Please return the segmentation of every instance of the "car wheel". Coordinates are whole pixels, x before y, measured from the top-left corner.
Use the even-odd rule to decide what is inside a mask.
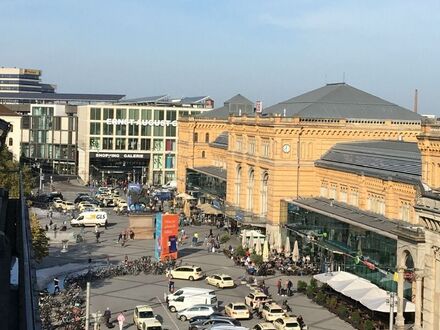
[[[183,315],[181,316],[180,316],[179,320],[180,318],[180,320],[185,322],[187,319],[187,317]]]
[[[194,281],[194,277],[192,276],[190,276],[189,279],[190,281]]]
[[[218,282],[216,285],[217,288],[220,288],[220,284]]]
[[[171,312],[175,313],[177,311],[175,306],[170,306],[169,309]]]

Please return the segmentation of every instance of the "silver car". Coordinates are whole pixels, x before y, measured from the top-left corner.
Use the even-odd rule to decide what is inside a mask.
[[[177,318],[183,321],[185,321],[194,317],[199,316],[208,316],[212,314],[216,311],[214,307],[215,306],[210,305],[198,304],[183,310],[177,313]]]
[[[202,321],[203,320],[190,323],[189,328],[189,330],[205,330],[213,326],[214,325],[222,325],[237,326],[241,326],[240,322],[234,319],[227,317],[213,317],[209,319]]]

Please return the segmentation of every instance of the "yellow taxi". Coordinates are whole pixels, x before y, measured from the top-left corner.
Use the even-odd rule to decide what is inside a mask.
[[[250,307],[254,309],[260,307],[260,304],[265,303],[272,300],[269,297],[262,292],[254,290],[252,290],[245,298],[245,304]]]
[[[276,330],[275,326],[272,323],[268,322],[261,322],[263,323],[259,323],[252,328],[252,330]]]
[[[231,277],[231,276],[224,274],[213,274],[206,277],[206,283],[215,286],[219,288],[232,288],[236,285]]]
[[[279,330],[301,330],[301,327],[296,317],[283,317],[285,318],[280,318],[275,320],[273,323],[276,329]]]
[[[225,306],[225,314],[235,319],[250,319],[250,312],[248,308],[244,303],[239,302],[237,303],[230,303]]]
[[[62,204],[62,210],[65,211],[73,211],[75,208],[75,204],[73,202],[63,201]]]
[[[270,321],[270,322],[274,321],[279,318],[286,316],[284,310],[277,304],[273,302],[274,303],[269,303],[264,305],[261,312],[262,316],[266,321]]]

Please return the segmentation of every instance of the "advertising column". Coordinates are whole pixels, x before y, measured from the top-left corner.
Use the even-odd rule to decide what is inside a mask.
[[[177,239],[179,227],[179,216],[176,214],[167,214],[157,213],[156,216],[155,254],[155,258],[162,261],[166,259],[177,259]]]

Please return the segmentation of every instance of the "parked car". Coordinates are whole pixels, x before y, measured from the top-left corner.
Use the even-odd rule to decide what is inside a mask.
[[[210,295],[215,295],[215,291],[212,289],[201,288],[195,287],[183,287],[167,295],[166,300],[167,302],[175,299],[182,295],[184,296],[203,295],[207,295],[212,294]]]
[[[280,318],[275,320],[273,323],[276,329],[279,330],[301,330],[301,328],[297,320],[297,318],[293,317],[283,317],[285,318]]]
[[[262,317],[267,321],[273,322],[275,320],[282,317],[286,316],[284,310],[277,304],[273,302],[272,303],[266,304],[262,307]]]
[[[252,330],[276,330],[275,326],[272,323],[268,322],[261,322],[263,323],[259,323],[252,328]]]
[[[219,312],[214,312],[214,313],[208,316],[205,315],[201,316],[196,316],[189,319],[189,323],[195,322],[208,320],[209,319],[213,317],[219,316],[220,317],[225,317],[223,313]]]
[[[206,277],[206,282],[211,285],[215,286],[219,288],[231,288],[235,286],[235,284],[233,280],[229,275],[223,274],[213,274]]]
[[[100,211],[100,208],[96,205],[85,202],[81,202],[78,207],[79,211],[82,212],[87,209],[93,211]]]
[[[200,279],[204,277],[204,274],[201,268],[197,266],[182,266],[174,269],[170,271],[167,271],[167,276],[171,278],[182,279],[186,279],[192,281]]]
[[[150,327],[161,327],[161,322],[157,319],[157,315],[155,315],[152,308],[148,305],[139,305],[135,307],[133,315],[133,322],[137,329],[153,329]],[[145,327],[142,326],[145,324]]]
[[[216,311],[215,310],[214,306],[206,304],[197,304],[190,307],[182,310],[177,313],[177,318],[183,321],[185,321],[196,316],[203,316],[203,315],[207,316],[212,314]]]
[[[189,326],[189,330],[204,330],[214,325],[222,325],[239,326],[241,325],[239,321],[229,317],[211,317],[207,320],[203,320],[196,322],[191,322]]]
[[[52,200],[51,199],[47,194],[40,194],[42,195],[31,196],[27,199],[32,203],[33,206],[41,208],[48,208]]]
[[[94,226],[96,225],[101,226],[105,226],[108,220],[107,219],[107,213],[105,212],[99,211],[101,212],[83,212],[78,215],[78,217],[71,220],[70,223],[72,227],[77,226]]]
[[[208,305],[212,306],[217,307],[218,301],[216,295],[205,294],[203,295],[198,295],[184,296],[182,295],[175,299],[168,302],[168,307],[171,312],[181,311],[185,309],[189,308],[195,305]],[[203,315],[205,314],[200,314]]]
[[[63,201],[62,204],[62,210],[66,212],[71,211],[73,211],[75,208],[75,204],[72,202],[67,201]]]
[[[268,296],[261,292],[257,291],[251,291],[245,298],[245,304],[250,307],[254,309],[257,308],[259,308],[260,304],[271,300]]]
[[[229,304],[225,306],[225,314],[235,319],[249,319],[251,315],[248,308],[245,304],[241,302],[236,302],[238,303],[229,303]]]
[[[62,209],[62,206],[63,200],[59,198],[55,198],[52,203],[53,207],[56,209]]]

